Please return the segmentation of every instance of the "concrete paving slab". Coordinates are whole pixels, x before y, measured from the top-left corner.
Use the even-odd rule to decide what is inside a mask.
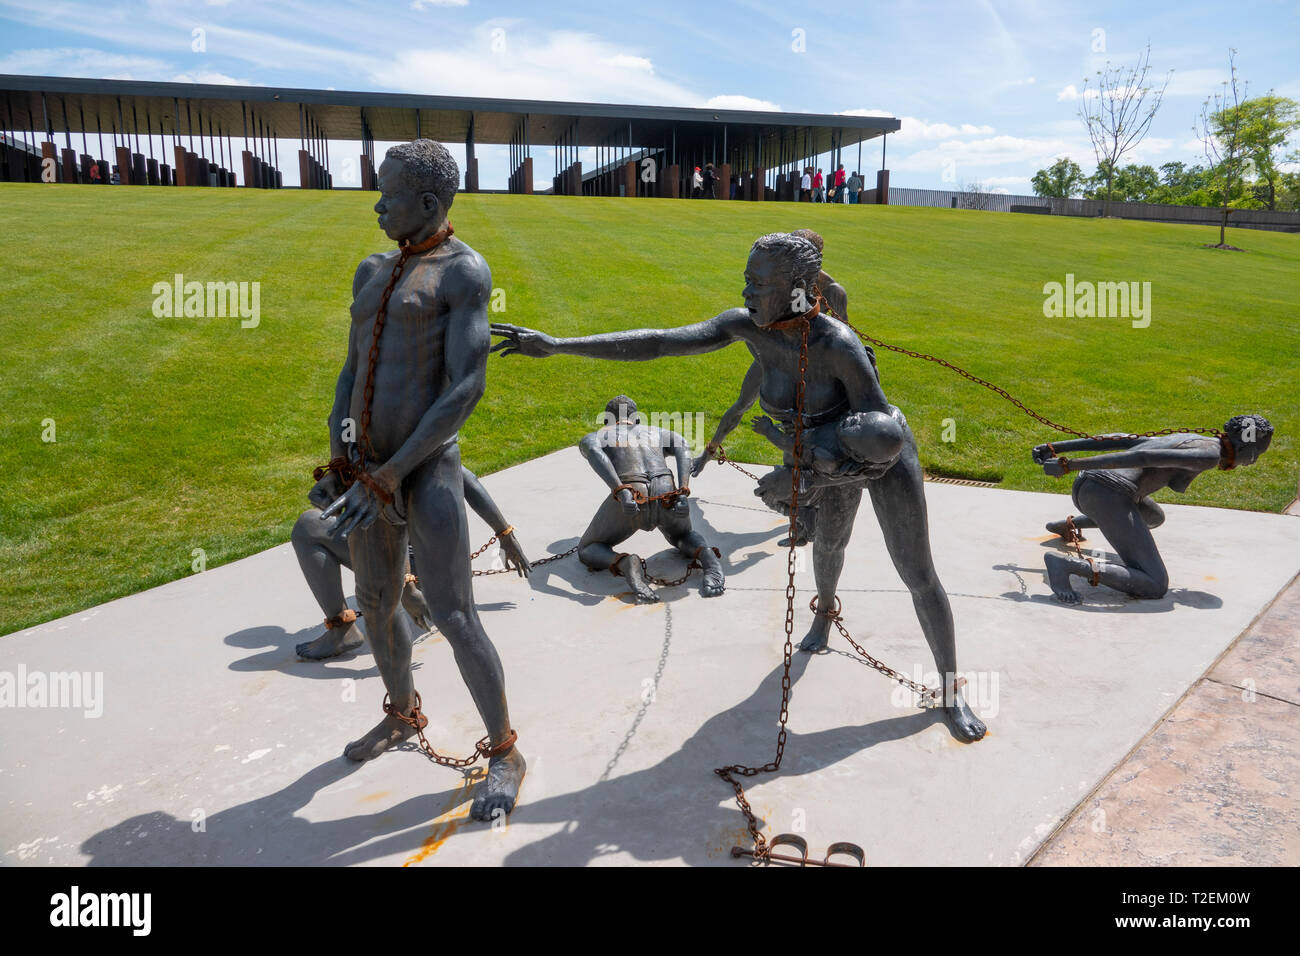
[[[1268,610],[1213,668],[1208,676],[1213,680],[1300,706],[1300,583],[1286,589]]]
[[[1200,681],[1176,709],[1094,796],[1085,802],[1032,862],[1044,866],[1300,866],[1300,716],[1295,705],[1208,680]]]
[[[713,464],[694,482],[696,527],[723,552],[729,591],[706,601],[691,584],[665,590],[659,605],[632,605],[620,578],[589,574],[573,557],[539,570],[528,583],[507,574],[476,579],[476,599],[505,663],[513,720],[531,768],[508,828],[469,823],[473,782],[406,749],[357,766],[340,757],[342,746],[377,722],[384,689],[367,652],[321,664],[297,661],[293,644],[318,634],[320,617],[287,545],[0,640],[0,674],[85,672],[102,677],[102,715],[86,716],[86,707],[16,707],[0,710],[0,861],[9,864],[736,864],[727,851],[745,838],[743,818],[712,768],[734,761],[762,764],[773,754],[779,698],[785,557],[775,546],[784,525],[753,498],[749,479]],[[1052,601],[1043,577],[1044,522],[1070,511],[1068,496],[927,485],[937,568],[954,604],[961,664],[991,735],[973,746],[956,742],[936,714],[913,709],[907,695],[844,653],[796,656],[787,759],[780,774],[755,778],[749,798],[772,832],[803,830],[815,853],[837,839],[860,843],[872,864],[1021,864],[1123,758],[1300,569],[1300,526],[1290,517],[1171,505],[1158,535],[1174,586],[1166,599],[1144,602],[1085,585],[1083,606],[1067,609]],[[571,547],[599,502],[603,487],[572,448],[485,478],[532,558]],[[873,653],[910,676],[933,669],[907,595],[888,561],[869,505],[861,510],[841,594],[848,626]],[[432,633],[416,647],[417,678],[436,747],[464,754],[483,732],[443,639]],[[683,564],[654,533],[627,542],[664,576],[680,574]],[[796,638],[810,621],[811,560],[800,569]],[[472,517],[478,541],[489,532]]]

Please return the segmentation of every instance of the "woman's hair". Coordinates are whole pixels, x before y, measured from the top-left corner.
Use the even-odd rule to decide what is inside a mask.
[[[824,252],[824,241],[822,236],[813,230],[809,229],[799,229],[791,232],[791,235],[798,236],[812,242],[820,254]]]
[[[1270,422],[1262,416],[1253,414],[1234,416],[1225,423],[1224,430],[1231,439],[1239,443],[1243,441],[1242,433],[1248,429],[1253,430],[1252,443],[1258,446],[1261,452],[1269,446],[1274,429]]]
[[[752,246],[751,253],[762,252],[781,263],[789,279],[791,287],[800,279],[811,294],[816,286],[821,269],[821,251],[810,239],[790,233],[771,233],[760,237]]]

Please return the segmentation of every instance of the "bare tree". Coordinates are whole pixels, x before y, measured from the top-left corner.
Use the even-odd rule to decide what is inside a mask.
[[[1244,172],[1246,145],[1243,129],[1243,111],[1241,107],[1248,85],[1244,80],[1239,86],[1235,62],[1236,49],[1229,49],[1230,79],[1224,82],[1222,91],[1204,100],[1198,123],[1193,128],[1203,145],[1205,155],[1215,179],[1221,182],[1223,190],[1222,215],[1219,243],[1216,248],[1233,248],[1226,244],[1226,228],[1234,184],[1240,181]]]
[[[988,211],[991,207],[991,201],[989,192],[979,180],[962,187],[959,194],[960,208],[967,209]]]
[[[1095,88],[1090,90],[1090,80],[1084,81],[1078,112],[1088,131],[1099,169],[1105,172],[1106,190],[1103,214],[1108,215],[1113,177],[1122,157],[1133,150],[1145,136],[1159,107],[1173,71],[1169,71],[1162,86],[1158,90],[1148,84],[1150,43],[1132,68],[1112,67],[1108,60],[1104,69],[1096,72]]]

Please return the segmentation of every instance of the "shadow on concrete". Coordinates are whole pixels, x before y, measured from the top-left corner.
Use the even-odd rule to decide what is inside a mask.
[[[92,866],[188,865],[250,866],[267,865],[347,865],[418,850],[428,835],[428,821],[470,799],[473,791],[458,785],[439,793],[416,796],[380,813],[355,815],[336,820],[312,822],[296,815],[320,791],[340,781],[363,766],[340,756],[315,768],[279,791],[216,813],[202,820],[203,830],[196,833],[197,820],[182,820],[161,811],[134,816],[90,837],[80,846]]]
[[[1021,586],[1020,592],[1005,592],[1002,597],[1012,600],[1044,604],[1072,611],[1097,612],[1159,613],[1171,611],[1179,605],[1202,610],[1216,609],[1223,606],[1223,600],[1217,595],[1204,591],[1171,587],[1163,597],[1158,599],[1139,598],[1115,590],[1105,585],[1091,586],[1085,582],[1074,583],[1074,587],[1082,599],[1081,604],[1065,605],[1055,599],[1050,592],[1044,567],[1025,568],[1009,564],[994,565],[993,570],[1003,570],[1015,575]],[[1021,572],[1042,577],[1044,589],[1049,592],[1030,595],[1021,576]],[[1108,554],[1107,560],[1119,563],[1118,556]]]
[[[507,865],[583,865],[605,855],[622,852],[643,863],[681,859],[688,865],[745,865],[729,856],[732,845],[750,846],[744,817],[736,807],[732,788],[713,773],[714,768],[732,763],[762,765],[774,756],[783,669],[779,665],[770,672],[748,698],[705,722],[677,751],[652,767],[596,783],[590,787],[534,802],[524,799],[511,817],[511,826],[566,823],[564,830],[522,846],[507,857]],[[882,742],[913,736],[943,717],[936,711],[926,711],[870,723],[805,734],[790,732],[781,771],[749,779],[750,789],[774,778],[812,774]],[[814,851],[853,834],[808,834]],[[791,667],[792,683],[796,683],[809,666],[809,655],[797,655]],[[752,800],[761,827],[765,826],[761,798]],[[772,827],[777,831],[789,830],[786,819],[776,819]],[[779,813],[793,812],[794,807],[780,807]],[[791,705],[797,707],[797,691]]]
[[[731,845],[749,845],[744,817],[735,806],[731,789],[712,769],[730,763],[764,764],[774,754],[783,667],[777,665],[746,700],[707,720],[675,753],[651,767],[560,795],[529,803],[527,778],[510,824],[526,837],[528,824],[567,824],[562,831],[523,845],[506,858],[507,865],[582,865],[609,853],[624,852],[639,861],[682,860],[689,865],[744,865],[729,856]],[[80,847],[92,866],[139,865],[352,865],[418,851],[430,836],[429,824],[471,800],[475,791],[462,777],[453,787],[411,798],[382,812],[313,823],[297,815],[317,794],[364,766],[338,757],[316,767],[282,789],[205,817],[201,833],[194,822],[160,811],[133,816],[88,838]],[[880,743],[912,736],[943,717],[935,710],[807,734],[790,732],[781,771],[752,778],[751,787],[774,778],[812,774]],[[796,685],[810,663],[808,655],[797,655],[791,667],[792,684]],[[814,850],[852,834],[810,834]],[[466,822],[446,832],[444,837],[490,825]],[[763,827],[763,800],[752,800]],[[783,819],[774,825],[776,831],[788,829]],[[414,751],[409,743],[395,752]],[[797,685],[791,704],[797,706]]]
[[[378,676],[378,670],[373,666],[363,671],[333,667],[334,663],[352,660],[362,653],[368,653],[364,644],[360,648],[323,661],[302,661],[296,654],[295,645],[314,638],[324,631],[320,624],[316,624],[292,633],[278,626],[258,626],[241,630],[226,636],[223,641],[230,646],[249,649],[266,647],[270,649],[230,663],[228,669],[238,672],[275,671],[291,676],[313,679],[363,678]]]

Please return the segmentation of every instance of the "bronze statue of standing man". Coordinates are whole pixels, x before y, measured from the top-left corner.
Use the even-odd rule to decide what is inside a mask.
[[[366,257],[355,271],[348,355],[339,379],[329,423],[332,461],[323,480],[347,488],[321,515],[326,521],[341,513],[337,532],[348,539],[360,603],[375,659],[389,697],[384,720],[344,750],[350,760],[369,760],[413,735],[428,722],[420,712],[411,670],[413,633],[407,617],[399,612],[409,540],[432,620],[447,640],[488,733],[477,750],[489,758],[488,778],[474,798],[470,815],[483,821],[512,810],[526,767],[509,720],[501,662],[478,617],[474,603],[458,432],[483,394],[490,339],[487,306],[491,292],[491,274],[482,256],[454,236],[447,216],[460,179],[456,162],[441,144],[421,139],[390,148],[378,171],[378,225],[400,248]]]

